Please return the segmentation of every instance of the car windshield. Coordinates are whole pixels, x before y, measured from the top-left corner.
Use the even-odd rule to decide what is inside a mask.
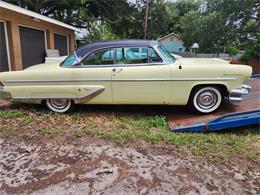
[[[72,53],[62,62],[61,62],[60,66],[63,67],[70,67],[76,64],[77,64],[78,60],[77,61],[77,57],[74,51],[73,53]]]
[[[172,63],[174,63],[176,60],[169,52],[164,46],[159,46],[158,48],[161,53],[163,56],[167,61],[167,62]]]

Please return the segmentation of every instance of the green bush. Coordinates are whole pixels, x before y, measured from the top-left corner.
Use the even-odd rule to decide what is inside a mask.
[[[249,61],[251,59],[260,59],[260,42],[254,42],[252,43],[251,43],[246,47],[245,52],[240,58],[240,60],[245,61]]]
[[[236,55],[237,54],[239,50],[237,46],[233,44],[231,45],[230,45],[226,48],[226,52],[232,56]]]

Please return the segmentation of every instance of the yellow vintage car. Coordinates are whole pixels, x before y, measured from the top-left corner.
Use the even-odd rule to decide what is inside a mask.
[[[33,66],[21,71],[8,72],[0,73],[0,98],[19,102],[34,103],[40,104],[45,103],[49,109],[55,112],[62,113],[66,112],[71,109],[74,104],[124,104],[169,105],[189,105],[191,109],[201,113],[210,113],[215,111],[219,108],[225,97],[232,101],[239,101],[244,100],[242,96],[248,94],[250,86],[242,84],[250,78],[252,71],[251,67],[243,65],[234,65],[219,59],[196,59],[190,58],[184,59],[176,59],[161,45],[156,41],[142,40],[115,40],[88,44],[78,49],[67,57],[62,63],[46,63]]]

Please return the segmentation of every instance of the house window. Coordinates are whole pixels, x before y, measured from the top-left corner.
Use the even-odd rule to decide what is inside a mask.
[[[179,48],[179,52],[182,52],[182,48]]]

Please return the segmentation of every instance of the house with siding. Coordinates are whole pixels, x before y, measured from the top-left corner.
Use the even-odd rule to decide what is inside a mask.
[[[172,33],[171,33],[167,35],[158,39],[157,39],[161,44],[165,46],[168,51],[173,52],[184,52],[186,48],[184,47],[184,43],[176,34]]]
[[[0,1],[0,72],[5,71],[21,70],[33,65],[41,63],[44,63],[47,49],[55,49],[59,50],[60,55],[64,56],[75,50],[75,31],[80,31],[80,29],[34,12],[2,1]]]

